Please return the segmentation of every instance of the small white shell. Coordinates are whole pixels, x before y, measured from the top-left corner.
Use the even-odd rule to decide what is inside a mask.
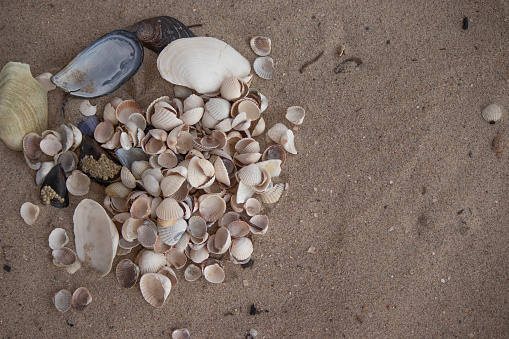
[[[167,264],[166,258],[164,254],[154,252],[154,251],[144,249],[139,258],[138,264],[141,274],[143,275],[147,273],[155,273]]]
[[[63,289],[54,294],[52,299],[55,306],[58,311],[63,313],[70,309],[71,305],[72,296],[70,292],[67,290]]]
[[[259,185],[262,181],[263,180],[262,173],[260,167],[255,164],[251,164],[247,166],[240,169],[237,173],[237,174],[239,181],[249,186]]]
[[[21,206],[20,210],[20,214],[26,224],[30,225],[34,224],[39,214],[40,210],[40,208],[36,205],[30,202],[26,202]]]
[[[253,245],[250,239],[245,237],[241,237],[239,238],[235,238],[232,242],[230,250],[231,255],[232,255],[236,260],[241,261],[248,259],[251,255],[253,251]]]
[[[217,263],[213,263],[213,264],[205,266],[203,269],[203,275],[206,280],[212,283],[221,283],[224,281],[225,277],[225,273],[223,268]]]
[[[80,105],[79,110],[84,116],[91,116],[96,114],[97,108],[96,106],[91,105],[90,101],[88,100],[83,100]]]
[[[269,204],[277,202],[280,198],[284,190],[284,185],[282,184],[277,184],[270,188],[266,191],[264,193],[260,194],[260,197],[263,203],[267,203]]]
[[[91,182],[89,177],[85,174],[79,170],[75,170],[70,177],[69,176],[66,182],[66,186],[69,193],[75,196],[81,196],[86,195],[89,191]]]
[[[190,264],[186,269],[184,273],[185,279],[190,282],[191,282],[195,281],[201,277],[202,273],[201,269],[197,266],[193,264]]]
[[[212,98],[205,104],[205,108],[214,119],[221,121],[229,117],[231,106],[230,102],[228,100],[221,98]]]
[[[61,228],[57,228],[53,229],[48,238],[49,247],[53,250],[62,248],[64,246],[68,243],[69,239],[67,235],[65,230]]]
[[[265,57],[259,57],[255,60],[253,64],[253,68],[256,74],[260,77],[264,79],[272,79],[275,70],[274,65],[274,61],[271,57],[267,56],[263,56]]]
[[[151,305],[157,308],[159,308],[163,306],[171,290],[172,285],[170,279],[162,274],[152,273],[143,274],[140,280],[140,289],[143,296],[146,301]]]
[[[490,104],[485,108],[483,109],[482,114],[483,119],[492,124],[501,119],[502,115],[502,111],[500,106],[496,104]]]
[[[175,199],[171,198],[165,198],[159,205],[156,210],[156,214],[158,218],[169,221],[170,220],[176,220],[181,218],[184,216],[184,212],[181,207]]]
[[[40,144],[40,148],[42,152],[50,156],[54,156],[55,155],[62,149],[62,145],[59,139],[55,137],[51,134],[49,134],[49,135],[41,140]]]
[[[298,106],[292,106],[287,109],[286,117],[287,120],[296,125],[300,125],[303,121],[305,116],[305,111],[302,107]]]
[[[184,328],[185,329],[179,329],[175,330],[172,334],[172,339],[191,339],[190,334],[188,329]]]
[[[260,202],[257,199],[253,198],[249,198],[245,203],[245,209],[247,214],[252,217],[260,213],[261,207],[262,206]]]
[[[204,99],[199,96],[195,94],[192,94],[186,98],[183,103],[183,110],[184,112],[188,112],[190,110],[197,108],[203,108],[204,106]]]
[[[294,135],[292,130],[287,130],[283,136],[281,138],[281,144],[285,149],[288,152],[293,154],[297,154],[297,151],[295,145]]]
[[[222,98],[226,99],[227,100],[232,101],[236,100],[241,97],[243,93],[244,85],[242,81],[234,77],[229,77],[225,79],[224,80],[221,85],[220,90]],[[220,120],[222,120],[216,117],[215,117],[216,119]]]
[[[271,50],[271,39],[267,37],[257,36],[256,36],[251,39],[250,44],[251,47],[255,54],[259,56],[266,56],[270,54]]]
[[[254,137],[261,135],[265,130],[266,124],[265,125],[265,120],[262,118],[260,118],[252,131],[251,136]]]

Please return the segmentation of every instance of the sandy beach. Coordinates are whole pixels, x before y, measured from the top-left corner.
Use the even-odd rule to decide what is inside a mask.
[[[191,26],[197,36],[212,36],[227,42],[252,63],[256,57],[248,43],[256,35],[271,37],[277,72],[272,80],[255,77],[252,85],[268,97],[269,107],[263,114],[268,128],[284,120],[287,107],[298,105],[306,109],[306,120],[295,132],[297,155],[288,154],[280,179],[289,185],[279,203],[264,206],[263,212],[271,219],[269,233],[254,238],[253,266],[247,269],[226,261],[224,284],[211,284],[202,279],[192,283],[184,281],[182,269],[176,273],[180,283],[172,289],[165,306],[158,310],[143,300],[139,288],[122,289],[112,272],[99,280],[82,271],[72,275],[53,265],[47,240],[52,228],[63,227],[72,238],[74,208],[83,198],[71,196],[69,208],[60,209],[42,205],[34,172],[26,166],[22,153],[13,151],[0,141],[0,189],[3,197],[0,201],[0,293],[1,297],[0,338],[170,338],[173,329],[188,328],[192,338],[244,338],[255,328],[259,338],[507,338],[509,334],[509,154],[506,148],[509,137],[509,4],[506,0],[433,2],[369,1],[314,2],[310,1],[229,1],[161,2],[131,1],[33,1],[0,2],[1,21],[0,67],[12,60],[29,64],[33,75],[56,73],[96,38],[149,17],[169,15]],[[172,94],[172,85],[161,78],[156,66],[157,54],[145,48],[144,62],[138,72],[114,93],[90,101],[101,111],[111,98],[134,99],[144,109],[157,97]],[[79,122],[79,98],[69,100],[63,117],[60,109],[68,95],[60,88],[48,93],[49,128],[58,129],[61,124]],[[94,301],[82,311],[57,312],[51,296],[60,289],[72,291],[81,286],[89,288]],[[25,200],[41,206],[41,213],[34,226],[25,225],[18,212]],[[502,107],[503,119],[491,125],[482,119],[481,111],[492,102]],[[93,182],[88,197],[102,203],[105,192],[103,187]],[[500,157],[492,150],[492,140],[498,136],[502,140]]]

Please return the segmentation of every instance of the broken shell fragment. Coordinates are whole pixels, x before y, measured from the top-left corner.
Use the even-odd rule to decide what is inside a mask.
[[[485,120],[491,124],[495,124],[497,121],[501,119],[502,115],[502,111],[500,106],[496,104],[491,104],[487,106],[487,107],[483,109],[482,114],[483,119]]]
[[[132,287],[136,284],[140,271],[138,266],[134,264],[130,259],[124,259],[117,264],[116,270],[116,274],[117,280],[122,287],[127,289]]]
[[[87,199],[83,199],[78,205],[75,210],[73,217],[76,252],[80,260],[91,265],[103,276],[109,273],[115,256],[119,240],[118,232],[114,224],[102,206],[93,200]]]
[[[282,184],[277,184],[270,188],[260,195],[260,197],[263,203],[265,203],[269,204],[277,202],[280,198],[282,194],[284,191],[284,185]]]
[[[259,56],[266,56],[270,54],[271,50],[271,39],[267,37],[257,36],[256,36],[251,39],[250,44],[251,47],[255,54]]]
[[[262,156],[262,160],[266,161],[269,160],[280,160],[280,168],[285,163],[286,159],[286,153],[284,148],[280,145],[272,145],[265,150]],[[272,178],[273,177],[275,176],[271,174]],[[260,166],[260,163],[257,164]]]
[[[34,224],[39,214],[40,210],[40,208],[36,205],[30,202],[26,202],[21,206],[20,210],[20,214],[26,224],[30,225]]]
[[[294,135],[292,131],[293,130],[287,130],[283,136],[281,138],[281,144],[287,152],[294,154],[297,154],[297,151],[295,145]]]
[[[54,74],[48,73],[50,72],[46,72],[41,74],[34,78],[45,88],[45,90],[49,92],[50,91],[56,89],[56,87],[50,80],[53,75]]]
[[[163,306],[171,290],[171,282],[169,278],[161,274],[153,273],[148,273],[143,275],[140,280],[140,289],[143,296],[146,301],[154,307],[159,308]]]
[[[83,100],[80,105],[79,107],[79,111],[85,116],[90,116],[95,115],[97,110],[97,106],[92,106],[89,100]]]
[[[286,117],[287,120],[296,125],[300,125],[303,121],[305,116],[305,111],[302,107],[298,106],[292,106],[287,109]]]
[[[67,290],[63,289],[54,294],[52,299],[56,309],[60,312],[64,313],[64,312],[68,311],[71,306],[72,297],[71,293]]]
[[[255,72],[260,78],[267,79],[272,79],[275,70],[274,65],[274,61],[271,57],[267,56],[263,56],[265,57],[259,57],[255,60],[253,64],[253,68]]]
[[[52,250],[60,249],[68,243],[69,239],[67,235],[65,230],[62,228],[57,228],[53,229],[49,236],[48,240],[49,246]]]
[[[81,310],[91,303],[92,299],[92,297],[88,289],[84,287],[78,287],[73,294],[71,304],[72,307],[78,310]]]

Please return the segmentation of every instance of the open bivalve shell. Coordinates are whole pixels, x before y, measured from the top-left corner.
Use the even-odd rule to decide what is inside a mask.
[[[40,212],[40,208],[36,205],[30,202],[24,202],[20,209],[20,214],[26,224],[31,225],[33,225],[38,217]]]
[[[49,247],[53,250],[60,249],[68,243],[69,239],[66,232],[63,228],[57,228],[53,229],[48,238]]]
[[[267,216],[265,215],[254,215],[250,220],[250,229],[253,234],[265,234],[268,230],[269,221]]]
[[[255,198],[249,198],[245,203],[244,207],[247,214],[252,217],[260,213],[262,206],[260,202]]]
[[[197,266],[193,264],[189,264],[184,273],[185,280],[192,282],[197,280],[201,277],[202,273],[201,269]]]
[[[115,256],[119,240],[118,232],[114,224],[102,206],[93,200],[87,199],[83,199],[78,205],[75,210],[73,217],[74,226],[75,244],[76,251],[79,258],[83,262],[88,263],[94,268],[103,276],[109,273]]]
[[[266,56],[270,54],[271,50],[271,39],[267,37],[257,36],[256,36],[251,39],[250,44],[251,47],[255,54],[259,56]]]
[[[242,78],[250,74],[251,68],[249,61],[234,49],[223,41],[210,37],[193,37],[189,38],[176,40],[169,44],[159,55],[157,62],[158,69],[162,77],[173,84],[185,86],[194,90],[200,93],[213,93],[218,91],[224,79],[231,77]]]
[[[155,224],[150,220],[145,220],[143,224],[137,229],[137,238],[140,244],[144,247],[148,249],[153,249],[155,244],[157,240],[157,228]]]
[[[164,275],[155,273],[149,273],[142,275],[140,281],[140,289],[143,296],[146,301],[151,305],[157,308],[161,308],[164,304],[171,290],[172,285],[170,279]]]
[[[159,226],[164,227],[168,227],[173,225],[180,219],[184,216],[184,212],[182,208],[179,204],[178,201],[173,198],[165,198],[159,205],[156,210],[156,214],[158,219]]]
[[[84,287],[78,287],[73,294],[71,304],[72,307],[78,310],[82,310],[92,302],[92,297],[88,289]]]
[[[211,283],[221,283],[224,281],[225,277],[225,273],[223,268],[219,263],[214,260],[208,263],[205,263],[202,270],[203,270],[203,275],[206,280]]]
[[[243,261],[249,258],[250,258],[251,255],[253,251],[253,245],[250,239],[245,237],[234,238],[231,244],[230,253],[235,259],[239,261]]]
[[[69,193],[75,196],[82,196],[86,195],[89,191],[91,182],[89,177],[82,172],[78,170],[74,170],[71,176],[67,178],[66,185],[67,189]]]
[[[187,257],[184,252],[179,252],[176,248],[172,248],[165,253],[168,262],[177,269],[180,269],[184,267],[187,262]]]
[[[300,125],[303,121],[305,116],[305,111],[302,107],[298,106],[292,106],[287,109],[286,117],[287,120],[296,125]]]
[[[69,310],[71,306],[72,297],[71,293],[67,290],[63,289],[54,294],[52,299],[56,309],[60,312],[64,313],[65,312]]]
[[[127,289],[134,287],[138,279],[140,271],[138,266],[134,264],[130,259],[124,259],[117,264],[116,271],[116,276],[119,283],[122,287]]]
[[[174,287],[178,284],[178,280],[176,275],[173,269],[167,266],[166,266],[157,272],[157,273],[165,276],[170,279],[172,286],[173,287]]]

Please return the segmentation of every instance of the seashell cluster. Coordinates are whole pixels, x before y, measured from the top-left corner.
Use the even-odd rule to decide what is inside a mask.
[[[106,195],[102,205],[90,199],[83,199],[77,206],[73,215],[75,252],[65,247],[69,239],[63,229],[54,229],[48,239],[55,264],[71,270],[88,265],[104,277],[111,271],[114,258],[136,251],[136,259],[122,259],[114,269],[118,283],[128,290],[138,283],[144,299],[155,308],[163,307],[171,291],[178,283],[176,271],[182,270],[184,279],[191,282],[202,278],[211,283],[220,284],[228,277],[225,271],[226,260],[236,265],[250,262],[258,237],[269,230],[269,219],[263,212],[263,205],[277,203],[286,189],[279,177],[288,153],[297,154],[293,131],[279,122],[267,131],[268,138],[261,140],[266,127],[263,115],[268,106],[268,99],[251,85],[250,64],[237,52],[219,39],[200,37],[172,41],[159,55],[158,68],[164,78],[175,84],[174,97],[164,96],[155,99],[146,107],[141,107],[135,100],[114,98],[102,108],[83,101],[79,108],[86,118],[77,126],[63,124],[59,130],[27,135],[24,140],[24,155],[28,165],[38,171],[35,179],[42,184],[41,195],[44,204],[62,208],[69,204],[68,193],[81,197],[89,192],[91,180],[104,185]],[[295,106],[288,109],[287,118],[294,124],[302,124],[304,109]],[[270,54],[270,41],[261,38],[252,43],[264,55]],[[81,308],[89,302],[84,291],[79,291],[84,297],[76,307]],[[94,113],[103,111],[102,120]],[[79,148],[79,157],[73,152]]]

